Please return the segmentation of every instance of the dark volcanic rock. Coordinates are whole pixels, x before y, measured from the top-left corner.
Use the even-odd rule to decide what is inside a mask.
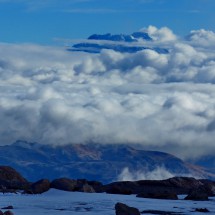
[[[0,166],[0,191],[4,192],[8,192],[13,190],[15,192],[14,190],[19,189],[21,190],[26,188],[29,187],[29,184],[27,180],[20,174],[15,170],[12,168],[8,166]]]
[[[34,183],[33,183],[28,191],[26,191],[26,193],[33,194],[40,194],[46,192],[50,189],[50,181],[47,179],[42,179],[38,181]]]
[[[106,193],[113,194],[117,194],[128,195],[132,194],[132,192],[129,188],[117,186],[118,185],[115,185],[111,186],[108,190],[107,188]]]
[[[166,211],[152,210],[145,210],[140,213],[142,214],[148,214],[163,215],[182,215],[182,213],[180,212],[176,212]]]
[[[8,210],[9,211],[5,211],[4,214],[5,215],[14,215],[14,213],[12,211]]]
[[[12,168],[8,166],[0,166],[0,180],[11,181],[17,181],[23,183],[27,182],[27,180],[20,175],[22,174],[20,174],[15,170]]]
[[[65,178],[59,178],[61,179],[56,179],[51,182],[51,188],[53,188],[66,191],[72,191],[87,192],[91,193],[100,192],[104,192],[103,185],[102,183],[95,181],[88,181],[85,179],[77,179],[77,180]]]
[[[99,193],[104,192],[104,188],[102,187],[104,187],[102,183],[97,181],[87,181],[87,184],[91,186],[92,186],[95,191],[95,192]]]
[[[199,180],[203,183],[203,187],[202,188],[204,191],[205,192],[210,196],[215,196],[215,181],[212,181],[205,179],[201,180]]]
[[[185,200],[189,200],[200,201],[205,201],[209,200],[208,197],[209,197],[208,194],[201,189],[194,189],[196,190],[192,190],[185,198]]]
[[[66,178],[59,178],[61,179],[56,179],[51,182],[51,188],[53,188],[66,191],[75,191],[77,188],[77,180],[74,180]]]
[[[206,190],[205,186],[207,186],[200,180],[196,180],[195,178],[181,177],[175,177],[170,179],[164,180],[142,180],[133,182],[129,181],[115,182],[104,186],[104,191],[110,193],[124,194],[127,193],[123,191],[129,191],[129,193],[136,194],[140,194],[142,193],[146,195],[149,193],[162,195],[166,193],[171,194],[179,195],[182,194],[186,194],[190,193],[191,190],[197,189],[200,187],[204,187]]]
[[[94,188],[90,185],[86,184],[84,184],[81,190],[82,192],[89,193],[95,193],[95,192]]]
[[[1,208],[2,209],[14,209],[13,206],[9,205],[11,206],[9,206]]]
[[[174,193],[164,192],[148,192],[146,193],[141,193],[137,195],[137,197],[142,198],[146,198],[161,199],[165,199],[174,200],[178,200],[178,196]]]
[[[140,214],[139,210],[133,207],[130,207],[125,204],[121,203],[117,203],[115,206],[115,214],[118,215],[140,215]]]
[[[196,208],[195,211],[197,212],[201,212],[205,213],[210,212],[207,208]]]

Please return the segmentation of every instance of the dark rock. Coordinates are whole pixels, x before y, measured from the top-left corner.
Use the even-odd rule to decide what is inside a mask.
[[[14,169],[8,166],[0,166],[0,178],[1,180],[10,181],[18,181],[24,183],[28,181],[20,175],[22,174],[20,174]]]
[[[164,192],[148,192],[144,193],[145,192],[138,194],[137,197],[142,198],[146,198],[159,199],[163,199],[174,200],[178,200],[178,196],[174,193]]]
[[[191,177],[175,177],[165,180],[167,181],[171,184],[177,187],[181,187],[189,189],[194,188],[196,188],[203,185],[203,183],[201,181]]]
[[[26,191],[26,193],[33,194],[40,194],[46,192],[50,189],[50,181],[47,179],[42,179],[32,184],[29,190]]]
[[[0,166],[0,191],[3,192],[8,192],[10,190],[15,191],[17,189],[21,190],[26,188],[29,187],[29,184],[27,180],[20,174],[15,170],[12,168],[8,166]]]
[[[8,210],[9,211],[5,211],[4,214],[5,215],[14,215],[14,213],[12,211]]]
[[[9,206],[1,208],[2,209],[14,209],[13,206],[9,205],[11,206]]]
[[[205,201],[209,200],[208,197],[209,197],[208,194],[201,189],[194,189],[196,190],[192,190],[185,198],[185,200],[189,200],[200,201]]]
[[[75,191],[83,192],[83,186],[87,184],[88,184],[86,179],[78,179],[77,178],[76,183],[74,190]]]
[[[118,215],[140,215],[140,213],[138,209],[133,207],[130,207],[125,204],[121,203],[117,203],[115,206],[115,214]]]
[[[61,179],[56,179],[51,182],[51,188],[53,188],[66,191],[77,191],[77,180],[74,180],[66,178],[59,178]]]
[[[203,187],[204,191],[205,192],[210,196],[215,196],[215,182],[213,181],[212,181],[205,179],[201,179],[203,180],[199,180],[203,183]]]
[[[107,188],[106,193],[113,194],[118,194],[127,195],[131,195],[132,193],[132,192],[129,188],[117,186],[118,185],[115,185],[111,186],[108,190]]]
[[[0,209],[0,215],[3,215],[4,214]]]
[[[182,215],[182,213],[180,212],[176,212],[166,211],[152,210],[145,210],[140,213],[142,214],[148,214],[163,215]]]
[[[95,193],[95,192],[94,188],[90,185],[86,184],[84,184],[81,190],[82,192],[89,193]]]
[[[196,208],[195,211],[198,212],[205,212],[203,213],[211,212],[206,208]]]
[[[95,192],[99,193],[104,192],[104,187],[102,183],[97,181],[87,181],[87,184],[91,186],[92,186],[95,191]]]
[[[213,188],[204,188],[207,186],[200,180],[198,180],[194,178],[184,177],[175,177],[170,179],[162,180],[147,180],[133,181],[135,182],[128,181],[116,182],[103,186],[105,192],[112,193],[123,194],[123,190],[128,191],[133,194],[150,193],[156,194],[157,193],[162,194],[167,192],[169,194],[173,193],[174,194],[178,195],[185,194],[189,194],[191,190],[197,189],[200,187],[211,190]]]

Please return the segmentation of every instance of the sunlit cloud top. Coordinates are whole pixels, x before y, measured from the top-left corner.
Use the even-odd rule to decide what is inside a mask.
[[[183,39],[175,34],[172,30],[166,27],[161,28],[151,26],[142,29],[148,32],[150,36],[154,38],[154,42],[149,41],[150,44],[154,43],[160,47],[164,46],[169,49],[169,53],[164,54],[148,49],[134,53],[121,53],[110,50],[104,50],[99,54],[91,54],[79,52],[69,52],[63,47],[53,47],[24,44],[0,44],[0,116],[1,120],[0,139],[0,144],[9,144],[19,139],[51,144],[84,143],[94,142],[99,143],[121,143],[140,144],[147,149],[155,149],[169,152],[182,157],[194,157],[209,154],[214,154],[215,150],[214,144],[215,132],[215,69],[215,54],[214,50],[215,38],[215,32],[202,29],[192,31]]]

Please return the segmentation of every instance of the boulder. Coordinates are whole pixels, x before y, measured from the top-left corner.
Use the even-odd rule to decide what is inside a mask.
[[[5,192],[10,192],[10,190],[14,191],[17,189],[22,190],[30,186],[28,182],[22,175],[12,168],[8,166],[0,166],[0,191]]]
[[[56,179],[51,182],[51,188],[53,188],[66,191],[76,191],[77,189],[77,180],[70,179],[66,178],[58,178],[60,179]]]
[[[11,205],[6,207],[0,208],[3,209],[13,209],[15,208]]]
[[[87,184],[84,184],[81,190],[82,192],[89,193],[95,193],[95,191],[93,187]]]
[[[50,189],[50,181],[47,179],[42,179],[38,181],[34,183],[33,183],[28,191],[26,191],[26,193],[33,194],[40,194],[46,192]]]
[[[112,186],[110,186],[106,191],[106,193],[113,194],[117,194],[128,195],[132,194],[132,191],[128,188],[120,186],[114,185]]]
[[[205,192],[201,189],[194,189],[196,190],[192,190],[185,198],[185,200],[189,200],[200,201],[205,201],[209,200],[208,197],[209,197],[207,193],[208,192]]]
[[[141,198],[145,198],[160,199],[176,200],[178,200],[178,196],[174,193],[166,192],[143,192],[139,194],[138,193],[137,197]]]
[[[104,192],[104,187],[102,183],[97,181],[87,181],[87,184],[91,186],[92,186],[95,191],[95,192],[100,193]]]
[[[125,204],[121,203],[117,203],[115,206],[115,214],[118,215],[140,215],[140,213],[138,209],[133,207],[130,207]]]
[[[210,196],[215,196],[215,182],[213,181],[208,180],[206,179],[202,179],[201,182],[205,185],[202,186],[205,192]]]
[[[198,212],[206,213],[211,212],[206,208],[196,208],[195,211]]]
[[[200,180],[194,179],[196,178],[182,177],[175,177],[170,179],[162,180],[146,180],[134,181],[132,182],[130,181],[114,182],[103,186],[105,192],[109,193],[118,194],[126,194],[133,193],[131,194],[150,193],[157,193],[157,192],[161,193],[165,193],[166,191],[169,193],[174,193],[178,195],[184,194],[188,194],[191,190],[196,189],[201,186],[205,186],[205,184]],[[211,182],[206,182],[209,183]]]
[[[7,211],[6,211],[2,214],[7,215],[13,215],[15,214],[11,211],[9,210]]]
[[[0,166],[0,178],[1,180],[10,181],[16,181],[24,183],[28,181],[19,173],[14,169],[8,166]]]

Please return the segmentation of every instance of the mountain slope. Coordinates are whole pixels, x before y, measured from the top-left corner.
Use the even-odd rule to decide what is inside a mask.
[[[62,177],[79,178],[85,178],[89,180],[96,180],[101,181],[104,183],[108,183],[117,180],[123,169],[127,168],[133,171],[131,172],[139,171],[147,173],[161,167],[175,175],[192,175],[203,178],[204,177],[208,178],[213,177],[200,168],[184,162],[178,158],[169,154],[161,152],[138,150],[126,145],[113,145],[91,144],[84,145],[78,144],[59,146],[43,145],[36,143],[30,143],[23,141],[16,141],[14,144],[0,147],[0,155],[1,165],[8,165],[18,170],[23,176],[29,180],[35,181],[44,177],[51,179]]]
[[[215,174],[215,156],[213,155],[207,155],[209,156],[204,156],[199,159],[195,160],[194,164],[202,166],[209,171]]]
[[[141,39],[147,41],[152,41],[152,38],[147,34],[149,33],[143,32],[134,32],[133,34],[129,35],[123,34],[113,35],[109,33],[104,35],[94,34],[88,37],[88,40],[102,40],[113,41],[130,42],[137,42]]]

